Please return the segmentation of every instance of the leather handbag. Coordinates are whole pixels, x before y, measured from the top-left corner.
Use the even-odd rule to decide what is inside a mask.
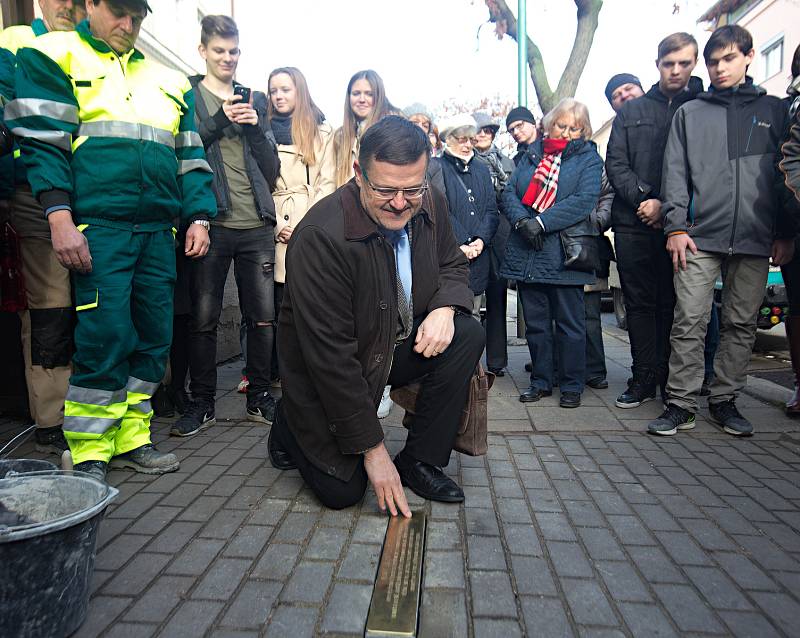
[[[495,377],[494,373],[485,371],[479,362],[470,380],[467,400],[463,409],[453,449],[471,456],[478,456],[485,455],[488,449],[488,392],[494,382]],[[404,427],[409,428],[416,412],[416,403],[421,387],[421,383],[414,383],[392,389],[390,395],[392,400],[406,411],[403,420]]]
[[[587,218],[561,231],[560,237],[564,254],[564,268],[593,273],[600,269],[599,247],[597,239],[598,232],[588,216]]]

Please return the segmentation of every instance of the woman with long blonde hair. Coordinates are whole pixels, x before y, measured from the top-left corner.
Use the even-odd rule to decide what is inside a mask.
[[[387,115],[399,114],[399,110],[393,106],[386,96],[383,80],[375,71],[369,69],[356,72],[349,80],[344,105],[343,125],[335,133],[336,187],[341,186],[352,178],[354,174],[353,163],[358,154],[358,146],[360,138],[369,127]]]
[[[276,208],[276,224],[275,229],[276,249],[274,274],[275,282],[275,309],[279,311],[286,276],[285,265],[286,248],[294,229],[314,203],[335,190],[335,169],[333,145],[333,129],[325,120],[324,115],[311,98],[306,79],[300,70],[294,67],[280,67],[271,72],[268,79],[268,119],[276,139],[281,166],[273,196]],[[277,371],[273,369],[273,376],[278,377]]]

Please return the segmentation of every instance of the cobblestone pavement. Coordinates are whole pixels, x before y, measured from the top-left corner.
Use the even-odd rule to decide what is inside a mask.
[[[511,374],[497,380],[490,403],[490,450],[484,459],[455,454],[447,471],[465,487],[464,506],[440,505],[412,497],[412,506],[429,516],[420,627],[420,636],[706,636],[800,636],[800,425],[784,417],[778,408],[743,395],[741,411],[755,421],[757,436],[742,441],[721,433],[701,416],[696,429],[673,438],[654,438],[642,433],[647,421],[661,410],[654,402],[635,410],[620,410],[612,406],[627,377],[627,345],[620,331],[606,329],[610,390],[585,392],[583,407],[571,411],[557,408],[557,396],[526,407],[517,401],[518,388],[526,386],[524,348],[511,348]],[[221,367],[217,426],[191,439],[168,438],[169,419],[155,423],[154,439],[162,450],[174,450],[182,460],[180,472],[156,478],[113,470],[108,479],[122,491],[102,524],[89,615],[77,636],[140,637],[362,635],[387,520],[370,494],[360,506],[339,512],[322,510],[295,472],[278,472],[265,463],[268,428],[243,422],[244,398],[232,391],[238,379],[236,365]],[[397,408],[385,422],[390,451],[400,450],[404,436]],[[8,421],[0,423],[1,439],[20,426]],[[36,456],[28,443],[15,456]]]

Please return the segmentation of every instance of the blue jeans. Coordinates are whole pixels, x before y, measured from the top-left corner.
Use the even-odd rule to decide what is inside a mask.
[[[518,291],[522,304],[526,327],[526,337],[532,361],[531,386],[550,391],[553,385],[554,369],[554,350],[557,354],[559,363],[558,375],[561,392],[583,392],[585,377],[586,334],[585,321],[584,296],[583,286],[565,286],[545,284],[530,284],[519,282]]]

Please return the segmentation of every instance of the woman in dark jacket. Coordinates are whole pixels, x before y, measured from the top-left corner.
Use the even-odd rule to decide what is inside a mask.
[[[443,156],[430,160],[441,166],[441,175],[450,213],[449,218],[457,241],[470,263],[470,277],[469,284],[474,296],[473,314],[479,319],[481,297],[488,284],[490,265],[490,244],[498,227],[499,219],[495,193],[489,169],[481,161],[477,161],[472,146],[472,139],[476,133],[475,119],[464,113],[442,124],[441,137],[445,144]]]
[[[584,386],[586,334],[583,295],[583,285],[594,282],[594,274],[566,268],[560,231],[586,220],[597,202],[600,191],[602,161],[593,142],[587,140],[592,135],[588,111],[584,104],[565,98],[543,119],[545,137],[534,142],[527,150],[503,193],[503,210],[512,228],[500,276],[518,281],[517,290],[522,302],[526,325],[526,336],[533,364],[529,388],[519,396],[521,402],[533,402],[552,393],[553,379],[553,321],[559,365],[560,405],[566,408],[578,407]]]

